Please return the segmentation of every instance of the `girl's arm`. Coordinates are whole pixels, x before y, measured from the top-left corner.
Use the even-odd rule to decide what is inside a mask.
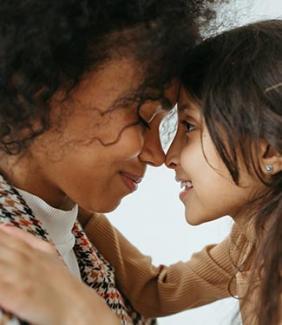
[[[167,315],[182,311],[186,309],[206,304],[216,300],[230,296],[229,287],[234,274],[236,261],[239,257],[241,249],[248,243],[245,237],[234,225],[230,235],[220,244],[208,246],[198,253],[194,254],[190,260],[186,262],[181,262],[168,266],[161,265],[156,268],[151,262],[151,258],[144,255],[138,250],[115,228],[111,224],[106,217],[100,214],[96,214],[87,220],[84,220],[84,228],[89,238],[106,259],[114,266],[117,281],[120,289],[128,298],[136,310],[148,317],[155,317]],[[232,284],[232,294],[236,294],[236,289]]]
[[[13,227],[0,226],[0,306],[6,310],[33,324],[42,325],[58,324],[63,325],[69,325],[76,324],[85,325],[94,324],[117,325],[121,323],[107,306],[103,299],[100,298],[93,289],[89,288],[71,274],[60,259],[59,259],[55,250],[50,244],[36,238],[32,235]],[[15,324],[15,321],[9,322],[4,314],[0,313],[0,324]]]

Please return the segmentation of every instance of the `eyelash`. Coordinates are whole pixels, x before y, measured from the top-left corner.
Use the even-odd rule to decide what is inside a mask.
[[[192,132],[196,129],[196,126],[193,124],[189,122],[184,120],[184,121],[181,122],[185,129],[185,133],[188,134]]]

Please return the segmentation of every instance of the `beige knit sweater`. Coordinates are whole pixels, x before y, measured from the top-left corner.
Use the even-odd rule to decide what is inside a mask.
[[[118,287],[131,302],[134,308],[142,314],[148,317],[157,317],[164,316],[209,303],[232,295],[242,297],[246,291],[250,277],[254,275],[247,267],[248,257],[252,246],[252,239],[235,224],[229,236],[219,244],[207,246],[201,251],[193,255],[189,261],[181,262],[168,266],[161,265],[157,267],[152,265],[150,256],[145,256],[126,239],[108,220],[104,215],[96,214],[84,222],[85,230],[89,238],[108,261],[114,266]],[[254,304],[250,302],[245,305],[241,311],[244,324],[249,325],[256,324],[252,311]],[[238,267],[244,265],[245,272],[238,272]]]

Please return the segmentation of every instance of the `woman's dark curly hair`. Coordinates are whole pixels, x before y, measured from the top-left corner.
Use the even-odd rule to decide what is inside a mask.
[[[143,68],[144,82],[141,88],[144,98],[145,89],[159,88],[175,75],[181,61],[181,54],[185,48],[193,46],[200,38],[199,27],[209,22],[214,16],[214,11],[208,8],[210,3],[225,1],[207,0],[162,0],[62,0],[58,1],[44,0],[2,0],[0,6],[0,150],[10,154],[21,152],[33,138],[49,128],[49,103],[55,92],[63,88],[67,93],[78,84],[81,78],[87,71],[95,69],[122,49],[123,55],[133,55]],[[34,119],[38,122],[35,128]],[[196,22],[201,17],[201,23]]]
[[[253,312],[257,325],[276,325],[281,314],[281,295],[282,291],[281,280],[282,254],[282,172],[266,177],[265,173],[260,167],[259,161],[261,140],[265,141],[278,155],[282,155],[282,20],[270,20],[255,23],[228,31],[205,41],[194,49],[187,57],[187,64],[181,79],[186,89],[200,104],[203,117],[218,153],[232,176],[234,183],[240,185],[240,173],[238,152],[242,158],[247,170],[258,178],[266,187],[266,193],[255,201],[242,208],[245,218],[254,221],[256,233],[255,253],[252,264],[253,269],[257,271],[260,278],[259,293],[256,300]],[[252,294],[254,289],[251,285],[247,296],[242,298],[244,302]]]

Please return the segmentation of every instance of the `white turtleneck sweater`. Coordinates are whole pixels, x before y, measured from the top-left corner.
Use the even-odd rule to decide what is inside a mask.
[[[71,272],[80,279],[80,273],[79,268],[76,257],[74,253],[73,249],[75,242],[75,238],[72,233],[72,229],[76,220],[78,213],[78,206],[76,205],[70,210],[66,211],[55,208],[49,205],[44,201],[40,198],[30,193],[20,189],[17,189],[33,212],[34,216],[41,222],[44,228],[48,233],[54,244],[61,255],[65,263]]]

